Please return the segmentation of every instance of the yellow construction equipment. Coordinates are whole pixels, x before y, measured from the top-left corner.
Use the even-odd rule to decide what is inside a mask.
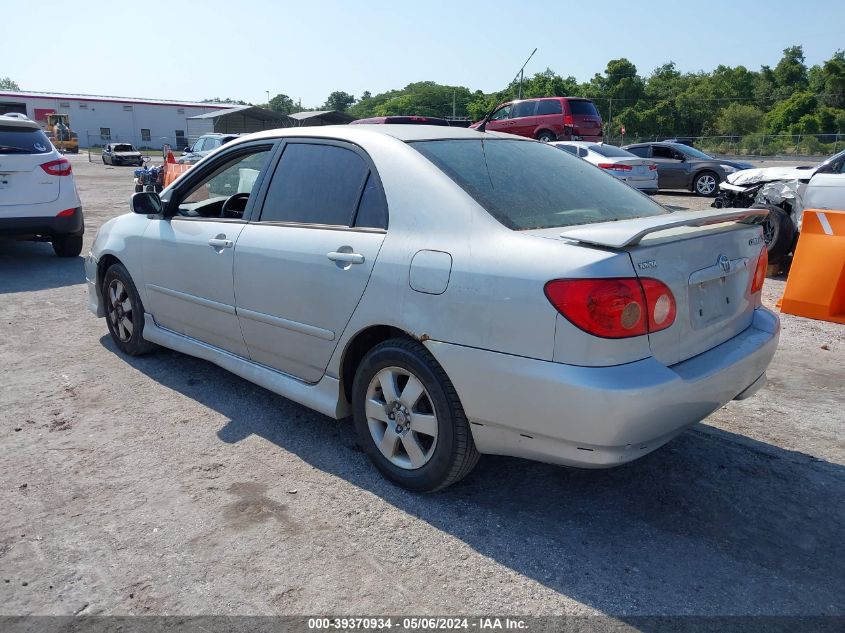
[[[60,152],[77,154],[79,150],[78,135],[70,129],[69,114],[49,113],[46,116],[45,131],[53,144]]]

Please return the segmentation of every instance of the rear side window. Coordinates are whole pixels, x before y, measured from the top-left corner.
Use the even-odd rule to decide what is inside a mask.
[[[537,111],[537,115],[547,115],[562,114],[562,105],[559,100],[547,99],[539,102]]]
[[[592,102],[584,100],[570,100],[569,103],[570,110],[573,115],[598,116],[599,114],[595,106]]]
[[[673,159],[680,159],[680,154],[670,147],[656,145],[652,147],[652,155],[654,158]]]
[[[639,157],[645,158],[649,157],[649,146],[641,146],[639,147],[632,147],[627,150],[631,153]]]
[[[364,228],[387,228],[387,209],[385,200],[377,180],[374,175],[370,172],[362,194],[355,220],[354,226]]]
[[[524,102],[520,102],[513,105],[511,118],[517,118],[535,116],[537,109],[538,101],[528,101]]]
[[[415,142],[410,144],[437,166],[502,224],[514,230],[536,229],[612,221],[665,214],[667,210],[620,181],[589,164],[547,144],[504,139],[482,140],[467,139]]]
[[[369,167],[359,155],[348,149],[330,145],[298,143],[290,143],[285,149],[273,176],[264,204],[260,220],[267,221],[346,226],[351,225],[369,173]]]
[[[0,124],[0,154],[38,154],[47,153],[52,151],[52,145],[41,129],[6,125]]]
[[[633,154],[616,146],[600,144],[588,146],[590,150],[606,157],[632,158]]]

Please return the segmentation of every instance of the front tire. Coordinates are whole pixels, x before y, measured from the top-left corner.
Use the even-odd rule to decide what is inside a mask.
[[[115,344],[123,353],[133,356],[138,356],[155,350],[158,346],[143,339],[144,317],[144,308],[135,286],[126,268],[122,264],[116,263],[109,267],[104,276],[102,288],[102,294],[105,306],[106,320],[111,337]]]
[[[709,171],[703,171],[695,177],[693,184],[693,191],[698,195],[706,197],[715,197],[718,192],[718,186],[720,182],[720,178],[715,172]]]
[[[770,264],[780,264],[791,250],[795,235],[795,227],[791,217],[781,208],[775,205],[764,205],[769,210],[769,214],[763,222],[763,235],[768,253],[768,260]]]
[[[75,257],[79,256],[82,250],[82,244],[83,240],[82,236],[70,235],[58,236],[52,238],[52,246],[55,254],[60,257]]]
[[[479,458],[466,417],[454,387],[445,372],[428,350],[416,341],[396,338],[381,343],[368,352],[357,369],[352,389],[353,416],[360,444],[373,463],[384,476],[401,487],[418,492],[431,492],[442,489],[462,479],[473,469]]]

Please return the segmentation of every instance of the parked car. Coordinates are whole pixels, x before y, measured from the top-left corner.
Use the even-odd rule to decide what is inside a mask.
[[[242,136],[242,134],[231,134],[211,133],[199,137],[191,147],[187,148],[177,160],[177,163],[183,163],[192,164],[198,162],[213,151],[230,142]]]
[[[411,124],[424,125],[449,126],[450,122],[446,119],[426,116],[417,116],[396,115],[392,116],[373,117],[352,121],[349,125],[362,124]]]
[[[126,143],[109,143],[104,146],[102,154],[102,159],[103,163],[117,166],[122,165],[143,166],[143,158],[141,154],[132,144]]]
[[[597,142],[603,140],[602,119],[594,104],[589,99],[569,97],[549,97],[507,102],[497,107],[482,121],[473,124],[470,128],[477,129],[483,124],[486,131],[499,131],[535,139],[546,142],[558,140],[581,140]]]
[[[507,135],[421,125],[364,125],[270,130],[238,139],[197,165],[161,193],[134,193],[132,212],[102,224],[85,265],[91,311],[105,319],[116,348],[130,356],[150,352],[157,344],[214,362],[238,375],[334,418],[353,416],[361,446],[386,478],[415,491],[432,491],[456,482],[472,470],[480,453],[502,454],[590,468],[616,466],[651,452],[732,399],[748,397],[762,385],[779,336],[779,318],[760,303],[766,264],[760,225],[736,222],[716,232],[702,225],[738,221],[766,213],[748,209],[673,213],[595,167],[551,146]],[[667,237],[665,228],[690,227]],[[224,191],[233,174],[238,186]]]
[[[579,157],[595,165],[625,183],[647,194],[656,194],[658,190],[657,164],[650,160],[641,158],[616,146],[600,143],[595,143],[583,141],[558,141],[551,144],[557,147]]]
[[[70,162],[57,151],[37,123],[25,117],[0,115],[0,236],[26,240],[41,240],[50,241],[56,254],[62,257],[75,257],[81,253],[84,228],[82,208],[75,184]]]
[[[751,164],[746,162],[714,158],[690,146],[680,143],[653,142],[635,144],[623,146],[624,149],[642,158],[650,158],[657,164],[659,189],[687,189],[699,195],[711,197],[717,195],[719,184],[730,174],[740,170],[754,168]]]

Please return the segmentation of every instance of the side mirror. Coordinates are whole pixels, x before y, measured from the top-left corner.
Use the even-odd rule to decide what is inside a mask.
[[[185,156],[191,153],[191,149],[192,148],[188,147],[183,150],[181,155],[184,156]]]
[[[162,213],[163,204],[157,192],[138,192],[133,194],[130,202],[130,206],[133,213],[144,215],[157,215]]]

